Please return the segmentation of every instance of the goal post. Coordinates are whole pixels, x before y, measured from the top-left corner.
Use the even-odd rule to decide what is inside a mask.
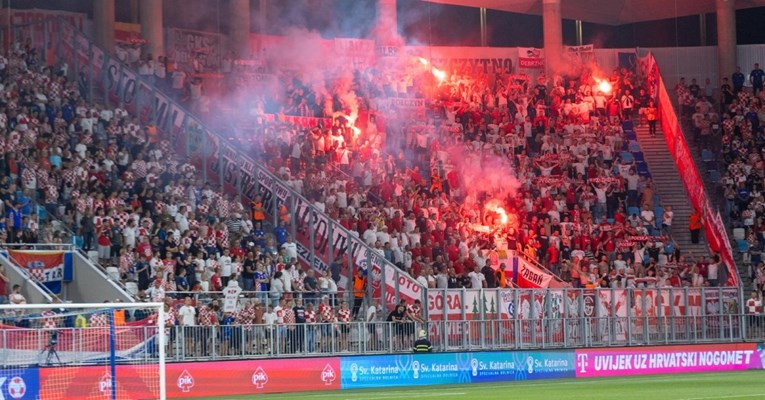
[[[165,324],[167,315],[164,303],[96,303],[92,304],[55,303],[51,304],[0,304],[0,399],[56,399],[101,398],[117,400],[126,399],[166,399],[166,375],[165,366],[166,338],[170,333]]]

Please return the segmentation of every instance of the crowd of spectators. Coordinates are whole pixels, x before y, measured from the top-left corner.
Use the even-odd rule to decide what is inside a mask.
[[[634,160],[621,159],[626,143],[620,122],[634,117],[636,124],[656,125],[656,107],[630,71],[616,69],[609,78],[598,79],[587,69],[581,75],[532,80],[527,75],[514,75],[500,70],[487,74],[456,71],[433,89],[404,85],[388,87],[370,70],[355,73],[351,86],[362,111],[371,116],[359,134],[340,117],[332,125],[307,129],[259,119],[253,125],[250,153],[276,171],[291,187],[420,282],[432,288],[465,287],[499,287],[508,283],[486,261],[486,249],[505,248],[526,254],[575,287],[688,286],[717,285],[718,258],[687,260],[669,234],[673,221],[672,205],[665,205],[661,221],[655,220],[656,197],[649,177],[638,174]],[[430,105],[422,119],[409,114],[392,118],[375,109],[375,103],[387,97],[426,97]],[[291,76],[276,97],[289,99],[289,104],[314,104],[320,93]],[[464,166],[479,166],[485,171],[497,167],[508,174],[499,181],[466,180]],[[324,116],[349,113],[340,93],[332,109],[316,108],[305,114],[294,108],[277,108],[282,112]],[[497,202],[511,214],[509,223],[497,223],[498,215],[486,205]],[[608,96],[599,90],[606,79],[613,89]],[[483,278],[470,281],[470,274],[484,271]],[[502,190],[516,180],[519,188]],[[256,96],[254,102],[263,105],[266,101]]]
[[[765,242],[763,217],[764,203],[762,178],[765,174],[765,137],[764,133],[765,123],[765,93],[761,90],[765,74],[756,63],[751,72],[746,76],[739,66],[730,78],[723,77],[718,94],[708,90],[702,90],[694,79],[688,85],[683,78],[676,86],[676,93],[685,115],[691,118],[701,149],[712,154],[720,154],[720,176],[718,183],[722,196],[722,207],[725,220],[731,224],[736,247],[741,254],[754,288],[761,293],[765,290],[765,265],[761,255]],[[711,86],[708,79],[705,87]]]
[[[112,278],[122,282],[138,296],[145,297],[149,287],[160,285],[165,291],[219,291],[234,276],[243,276],[243,287],[268,293],[273,278],[284,282],[282,291],[337,291],[335,282],[325,276],[314,278],[315,287],[301,287],[303,278],[314,274],[297,271],[296,254],[289,254],[291,240],[283,229],[265,233],[259,225],[253,226],[249,208],[198,179],[195,168],[174,156],[168,141],[159,139],[155,127],[141,125],[121,104],[112,107],[96,102],[89,105],[83,97],[85,91],[68,78],[68,65],[45,65],[30,44],[18,44],[9,56],[0,60],[2,83],[0,110],[0,175],[2,179],[0,186],[0,242],[15,245],[39,243],[68,243],[72,236],[83,249],[98,259]]]
[[[509,282],[487,262],[486,250],[503,247],[525,254],[576,287],[699,286],[716,283],[705,276],[706,264],[688,264],[667,233],[673,222],[670,207],[660,222],[653,215],[655,198],[650,179],[637,173],[635,165],[620,158],[625,142],[620,121],[650,115],[656,111],[630,71],[617,69],[609,78],[613,93],[605,95],[592,71],[585,68],[580,75],[535,79],[498,70],[488,74],[456,71],[430,89],[404,85],[393,87],[375,79],[373,71],[356,72],[350,85],[361,111],[368,116],[360,133],[348,124],[347,118],[335,118],[332,125],[307,130],[261,119],[251,151],[285,181],[415,279],[432,288],[503,287]],[[312,302],[337,292],[338,277],[300,268],[293,240],[283,226],[267,230],[255,215],[255,205],[244,205],[214,186],[200,181],[194,166],[175,156],[169,143],[159,137],[155,127],[144,126],[122,106],[85,102],[85,90],[69,77],[68,65],[46,65],[30,44],[20,44],[0,63],[3,85],[0,118],[2,158],[0,165],[3,222],[0,237],[4,243],[64,242],[70,233],[81,240],[82,249],[93,252],[113,279],[124,282],[138,297],[159,299],[169,292],[222,290],[233,280],[264,304],[278,305],[284,298]],[[495,190],[466,182],[459,166],[496,163],[518,183],[514,190]],[[404,96],[421,97],[428,94],[428,108],[423,118],[385,118],[375,110],[375,99]],[[318,94],[292,78],[279,97],[301,105]],[[334,93],[332,112],[347,115],[351,106],[341,93]],[[510,214],[508,223],[489,204],[501,205]]]

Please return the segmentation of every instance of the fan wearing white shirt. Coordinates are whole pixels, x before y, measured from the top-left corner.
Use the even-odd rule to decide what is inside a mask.
[[[232,267],[232,258],[230,257],[230,253],[229,249],[224,249],[224,254],[218,259],[221,269],[222,286],[227,286],[230,277],[233,272]]]
[[[481,272],[481,268],[477,265],[474,270],[469,273],[468,275],[471,281],[471,289],[481,289],[485,287],[486,282],[485,277]]]
[[[287,256],[290,260],[294,258],[297,259],[298,256],[296,243],[292,240],[292,238],[288,236],[287,240],[286,242],[282,244],[281,249],[285,250]]]

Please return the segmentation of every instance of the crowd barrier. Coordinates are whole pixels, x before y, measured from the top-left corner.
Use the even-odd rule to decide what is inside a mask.
[[[184,398],[247,395],[282,392],[321,391],[408,386],[420,386],[578,378],[607,377],[636,375],[761,370],[765,362],[765,344],[751,343],[729,343],[709,345],[655,346],[632,348],[593,348],[554,350],[471,352],[342,356],[307,358],[167,363],[167,398]],[[0,380],[25,384],[27,397],[39,398],[40,388],[56,384],[62,373],[78,377],[63,393],[46,394],[46,398],[86,399],[110,389],[104,382],[104,368],[99,366],[63,367],[56,368],[33,367],[22,370],[0,369]],[[126,398],[142,398],[150,389],[136,368],[121,364],[116,369],[118,393]],[[6,385],[0,394],[9,395]]]

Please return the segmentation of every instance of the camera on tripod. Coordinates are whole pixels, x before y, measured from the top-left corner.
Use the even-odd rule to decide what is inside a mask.
[[[52,350],[55,350],[55,346],[57,345],[58,341],[58,331],[56,330],[52,330],[54,331],[51,331],[48,343],[48,348]]]

